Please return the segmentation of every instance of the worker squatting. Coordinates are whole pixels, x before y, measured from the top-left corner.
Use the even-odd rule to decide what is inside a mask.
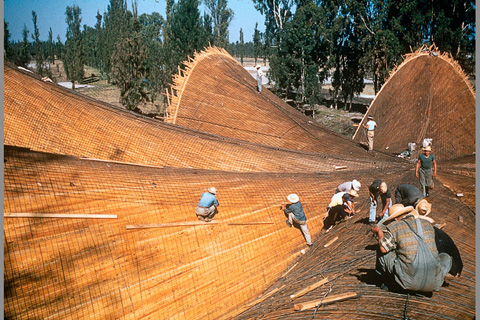
[[[376,258],[376,271],[379,276],[382,288],[394,291],[411,291],[430,292],[439,290],[443,283],[445,276],[449,273],[454,276],[460,276],[463,268],[463,264],[458,249],[451,238],[442,230],[434,225],[434,220],[428,216],[432,209],[432,203],[427,199],[433,186],[432,176],[436,175],[436,164],[429,145],[423,148],[424,153],[419,159],[416,168],[416,174],[424,165],[425,157],[429,163],[428,169],[422,171],[422,177],[420,183],[422,190],[411,184],[401,184],[396,187],[393,194],[385,181],[378,179],[374,180],[368,187],[369,203],[368,223],[371,227],[371,231],[376,238],[378,243]],[[341,184],[337,187],[325,213],[322,234],[329,232],[335,225],[342,221],[350,218],[356,214],[354,199],[358,198],[358,193],[361,187],[361,183],[355,179]],[[288,203],[281,205],[280,209],[284,212],[286,219],[285,223],[289,228],[294,226],[300,229],[308,246],[313,244],[307,223],[307,218],[299,196],[293,193],[286,196]],[[210,187],[207,192],[203,193],[195,211],[199,221],[211,222],[217,212],[218,202],[216,196],[217,192],[216,188]]]

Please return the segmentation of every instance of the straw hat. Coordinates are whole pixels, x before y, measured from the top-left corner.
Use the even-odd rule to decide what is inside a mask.
[[[352,182],[352,186],[354,190],[359,191],[359,190],[361,186],[360,182],[354,179]]]
[[[431,151],[432,150],[430,145],[426,145],[428,146],[422,148],[423,151]]]
[[[369,116],[371,115],[367,116],[367,119],[372,119],[373,120],[374,119],[373,116]]]
[[[426,198],[423,198],[416,204],[415,209],[419,214],[427,216],[431,211],[432,205]]]
[[[214,194],[216,194],[218,192],[216,188],[214,187],[210,187],[209,189],[208,187],[208,192]]]
[[[262,68],[261,67],[260,65],[256,65],[255,68],[256,69]]]
[[[381,193],[383,194],[387,192],[388,188],[386,183],[385,182],[381,182],[380,186],[379,187],[380,194]]]
[[[435,222],[434,219],[431,218],[426,216],[419,215],[419,216],[415,218],[425,220],[431,223],[432,224],[436,223]]]
[[[294,194],[291,194],[287,196],[288,201],[291,203],[296,203],[300,200],[299,199],[298,195]]]
[[[347,193],[351,196],[354,197],[358,197],[358,194],[356,190],[352,189]]]
[[[388,223],[387,222],[392,220],[405,214],[410,214],[416,217],[420,216],[419,215],[412,206],[409,206],[405,207],[401,204],[394,204],[396,205],[392,205],[389,209],[389,217],[386,219],[384,223]]]

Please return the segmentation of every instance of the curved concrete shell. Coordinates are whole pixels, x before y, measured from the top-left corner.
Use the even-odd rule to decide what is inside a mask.
[[[433,153],[437,159],[449,159],[461,156],[472,155],[475,151],[475,93],[468,80],[458,64],[448,54],[440,54],[433,46],[429,48],[423,47],[413,53],[406,56],[404,61],[391,75],[371,104],[362,122],[366,124],[366,116],[373,116],[378,125],[375,134],[374,148],[394,153],[400,153],[408,148],[408,143],[414,142],[418,146],[417,151],[421,148],[423,139],[428,138],[433,139]],[[366,141],[365,129],[359,126],[354,136],[355,141]]]
[[[191,122],[202,126],[188,128],[144,118],[90,99],[7,66],[5,70],[4,256],[5,264],[5,316],[10,319],[253,319],[310,319],[314,312],[330,319],[396,319],[406,315],[418,319],[471,319],[475,312],[475,270],[474,159],[467,157],[444,163],[451,169],[439,174],[431,200],[435,207],[431,215],[455,241],[463,257],[464,269],[461,278],[447,279],[446,285],[430,297],[381,291],[375,281],[375,240],[367,233],[368,186],[374,179],[383,178],[392,189],[400,183],[415,183],[412,163],[383,152],[368,153],[357,143],[334,134],[308,121],[266,92],[256,107],[263,110],[286,110],[271,115],[274,122],[288,128],[284,143],[280,137],[271,140],[263,125],[248,133],[233,126],[224,132],[213,129],[225,125],[225,119],[244,118],[257,128],[255,119],[233,107],[224,110],[214,125],[197,120]],[[361,182],[360,196],[356,199],[357,215],[339,224],[327,234],[321,235],[325,210],[337,185],[354,178]],[[307,247],[299,229],[286,227],[284,214],[279,208],[288,193],[297,193],[304,207],[314,244]],[[201,57],[205,73],[211,60],[219,83],[228,83],[235,74],[244,75],[244,69],[223,53]],[[198,222],[194,212],[200,196],[210,185],[218,188],[219,212],[212,223]],[[219,99],[235,105],[248,98],[252,78],[242,76],[222,90],[242,93]],[[314,309],[295,311],[295,304],[353,292],[356,297]],[[204,85],[192,71],[186,79],[185,88]],[[290,296],[326,278],[326,282],[293,300]],[[220,112],[219,100],[211,100],[210,109],[202,104],[198,110]],[[204,98],[213,99],[215,95],[205,85]],[[182,97],[199,92],[184,89]],[[465,198],[457,198],[458,188],[465,192]],[[183,109],[183,98],[177,106],[178,112]]]

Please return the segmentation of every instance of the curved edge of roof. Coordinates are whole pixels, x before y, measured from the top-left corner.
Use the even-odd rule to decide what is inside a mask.
[[[380,90],[375,96],[363,117],[360,123],[363,123],[369,114],[371,108],[376,101],[378,96],[381,94],[383,89],[387,86],[391,79],[395,76],[397,72],[409,62],[422,56],[428,55],[432,52],[436,54],[440,58],[452,66],[452,68],[456,71],[466,84],[473,96],[475,96],[475,91],[472,86],[468,80],[466,75],[464,71],[461,67],[453,58],[450,53],[445,52],[441,54],[435,44],[428,46],[424,44],[420,47],[414,52],[405,55],[402,63],[391,70],[388,78]],[[360,130],[362,126],[358,126],[357,129],[352,137],[352,141],[355,139],[357,134]]]
[[[188,82],[189,77],[198,63],[207,58],[213,55],[222,55],[238,63],[225,49],[214,46],[209,46],[202,51],[194,53],[194,58],[188,57],[188,60],[183,63],[185,65],[185,69],[183,70],[178,67],[178,74],[173,76],[173,83],[170,87],[170,93],[166,89],[167,101],[167,106],[166,110],[167,114],[164,119],[164,121],[174,124],[176,123],[178,109],[180,105],[183,92]]]

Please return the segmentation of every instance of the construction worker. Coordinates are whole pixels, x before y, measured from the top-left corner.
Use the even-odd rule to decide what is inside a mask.
[[[198,219],[202,221],[209,222],[211,221],[214,215],[218,212],[217,208],[219,204],[216,197],[217,191],[215,187],[208,188],[208,192],[202,193],[201,198],[197,207],[195,211]]]
[[[288,218],[286,221],[287,226],[292,227],[294,224],[299,226],[303,234],[305,239],[308,246],[312,245],[310,232],[309,232],[307,224],[307,218],[306,218],[302,204],[300,203],[298,195],[294,194],[287,195],[287,199],[291,204],[286,204],[281,206],[281,208],[284,212]]]
[[[423,215],[427,215],[431,212],[432,204],[426,199],[421,191],[416,186],[409,184],[400,184],[395,190],[395,197],[396,203],[400,203],[405,206],[413,206],[418,213]]]
[[[257,82],[258,92],[261,93],[262,91],[262,83],[264,74],[262,70],[260,65],[257,65],[255,68],[257,72]]]
[[[374,135],[374,131],[377,126],[377,125],[372,116],[367,116],[367,120],[368,120],[366,124],[362,124],[362,125],[366,130],[367,128],[367,134],[368,148],[368,152],[369,152],[373,151]]]
[[[430,145],[425,146],[427,147],[422,148],[423,153],[419,155],[418,160],[416,166],[415,174],[417,178],[419,178],[420,187],[425,197],[428,197],[430,189],[433,189],[434,185],[433,178],[436,177],[437,171],[437,164],[434,156],[431,152],[432,150]]]
[[[379,246],[377,252],[376,271],[382,278],[383,282],[382,287],[386,286],[389,290],[398,289],[426,292],[438,291],[443,284],[445,276],[452,267],[452,257],[446,253],[438,253],[435,241],[435,230],[429,221],[419,218],[419,215],[412,206],[405,207],[401,204],[395,204],[390,209],[390,216],[385,220],[383,225],[375,225],[371,230],[377,238]]]
[[[324,218],[324,225],[322,229],[322,233],[328,232],[334,226],[337,221],[341,221],[345,218],[353,216],[356,212],[354,203],[352,198],[356,198],[359,194],[353,188],[348,192],[340,192],[335,194],[331,199],[331,201],[327,207],[327,212]]]
[[[377,204],[377,197],[380,196],[382,203],[382,211],[379,216],[380,216],[381,220],[386,220],[389,216],[389,208],[392,204],[391,197],[391,193],[387,185],[384,181],[378,179],[373,181],[369,188],[370,200],[369,223],[370,225],[374,225],[376,220]]]
[[[354,179],[355,180],[345,182],[339,185],[334,193],[345,192],[349,193],[348,192],[353,189],[354,190],[358,192],[361,186],[361,183]]]

